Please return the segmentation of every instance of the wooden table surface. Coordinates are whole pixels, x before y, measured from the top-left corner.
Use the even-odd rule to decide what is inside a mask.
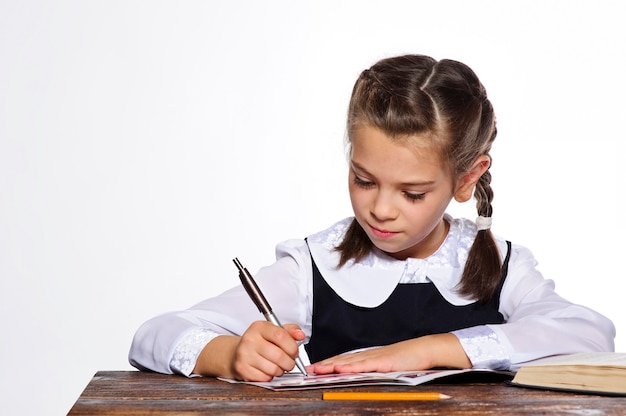
[[[191,378],[134,371],[101,371],[96,373],[70,411],[68,415],[182,415],[227,414],[249,415],[436,415],[559,415],[626,415],[626,398],[585,395],[510,387],[501,381],[483,383],[433,384],[412,387],[376,386],[276,392],[250,385],[226,383],[212,378]],[[322,394],[324,390],[341,391],[434,391],[450,395],[453,399],[432,401],[322,401]]]

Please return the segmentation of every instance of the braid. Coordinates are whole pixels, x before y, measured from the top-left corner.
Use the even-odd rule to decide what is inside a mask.
[[[460,294],[473,297],[479,302],[483,303],[488,301],[493,295],[499,284],[501,276],[501,262],[499,250],[490,229],[479,230],[469,252],[459,290]],[[474,195],[479,216],[491,217],[493,211],[491,203],[493,199],[493,191],[490,185],[491,179],[491,174],[488,169],[481,177],[477,183]]]
[[[493,211],[491,203],[494,195],[490,185],[491,179],[491,174],[488,169],[480,178],[477,184],[475,189],[474,196],[476,199],[476,205],[477,211],[479,216],[491,217]]]

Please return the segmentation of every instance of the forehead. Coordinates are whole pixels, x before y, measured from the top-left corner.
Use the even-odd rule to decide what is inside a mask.
[[[436,147],[432,143],[434,139],[427,134],[396,137],[391,137],[378,128],[366,126],[353,130],[350,139],[351,150],[350,155],[351,162],[355,165],[374,175],[396,179],[401,176],[424,180],[428,177],[433,180],[447,173],[442,162],[440,154]]]

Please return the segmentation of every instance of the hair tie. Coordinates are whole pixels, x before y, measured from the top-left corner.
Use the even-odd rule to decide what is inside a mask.
[[[476,218],[476,222],[477,230],[479,231],[484,230],[488,230],[491,228],[492,222],[492,218],[490,217],[480,216]]]

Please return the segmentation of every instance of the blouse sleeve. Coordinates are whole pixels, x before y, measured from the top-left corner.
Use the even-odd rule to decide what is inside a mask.
[[[536,261],[528,249],[513,245],[508,274],[501,294],[500,311],[504,315],[505,323],[497,325],[488,325],[482,329],[472,328],[455,332],[475,367],[517,369],[526,362],[553,355],[597,351],[614,351],[615,326],[608,318],[586,307],[569,302],[556,293],[553,281],[544,278],[536,268]]]
[[[129,362],[138,369],[147,370],[168,374],[178,373],[190,376],[198,356],[207,343],[218,335],[242,335],[253,321],[264,319],[241,285],[237,286],[219,295],[203,301],[186,310],[167,313],[153,318],[144,323],[137,331],[133,339],[129,354]],[[273,265],[261,269],[255,276],[255,280],[282,323],[294,323],[300,326],[306,334],[310,334],[311,320],[312,265],[306,243],[302,240],[291,240],[278,245],[276,250],[277,260]],[[309,342],[307,337],[302,343]]]

